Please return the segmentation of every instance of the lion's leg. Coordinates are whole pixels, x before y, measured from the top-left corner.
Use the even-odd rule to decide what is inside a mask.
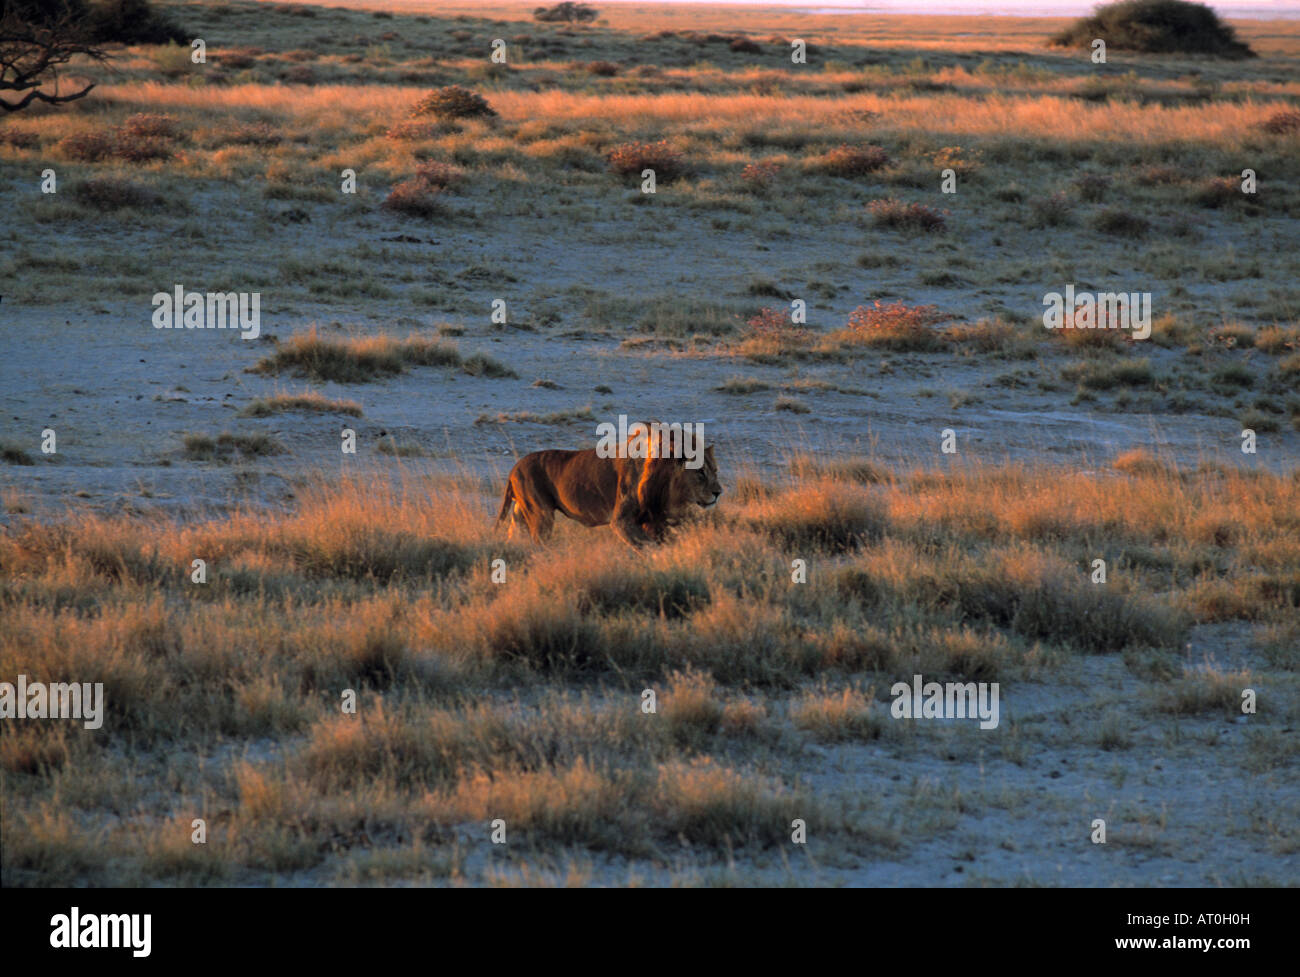
[[[532,526],[533,537],[536,541],[543,542],[548,540],[553,530],[554,522],[554,512],[550,510],[539,510],[535,521]]]
[[[520,518],[527,527],[530,536],[534,543],[544,542],[551,534],[554,521],[554,512],[541,505],[534,500],[527,503],[516,502],[515,516]]]
[[[639,515],[634,499],[625,499],[618,507],[611,522],[611,528],[618,537],[634,549],[640,548],[643,544],[653,541],[653,537],[648,534],[639,520]]]

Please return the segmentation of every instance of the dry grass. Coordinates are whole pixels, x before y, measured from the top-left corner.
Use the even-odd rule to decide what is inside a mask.
[[[350,339],[334,339],[322,336],[315,326],[277,346],[275,352],[257,363],[253,371],[268,374],[290,373],[320,382],[368,382],[383,376],[397,374],[412,366],[459,367],[464,363],[456,347],[442,340],[412,335],[403,340],[384,335]]]
[[[356,417],[362,416],[362,407],[355,402],[348,400],[333,400],[316,391],[295,394],[277,394],[270,397],[256,399],[240,411],[240,416],[251,417],[265,417],[280,413],[298,411],[313,413],[333,413]]]
[[[1214,615],[1283,623],[1300,601],[1300,590],[1261,584],[1255,565],[1268,546],[1274,579],[1300,574],[1294,519],[1300,480],[1123,464],[1131,481],[1122,493],[1105,476],[1073,477],[1064,496],[1055,473],[1003,468],[887,476],[866,458],[835,473],[794,472],[791,487],[749,502],[742,517],[687,527],[669,544],[631,562],[608,533],[574,528],[547,551],[519,551],[494,534],[483,494],[418,484],[402,490],[350,483],[307,491],[292,515],[242,514],[175,526],[91,517],[0,536],[2,669],[57,680],[104,681],[111,708],[105,726],[185,752],[215,736],[296,736],[283,772],[260,762],[242,767],[232,784],[242,813],[205,862],[179,845],[148,846],[118,827],[115,844],[140,878],[216,877],[321,861],[313,847],[364,804],[381,830],[446,840],[464,825],[502,817],[515,838],[642,855],[681,835],[703,848],[781,843],[810,802],[749,767],[733,744],[781,741],[778,720],[736,691],[793,689],[787,722],[819,740],[872,741],[888,731],[880,708],[844,682],[851,675],[881,687],[914,674],[1009,680],[1061,655],[1181,648],[1189,618],[1215,594]],[[3,761],[15,826],[50,817],[27,787],[52,776],[94,777],[94,750],[81,729],[48,726],[4,738]],[[6,869],[30,878],[124,878],[94,853],[92,837],[69,820],[5,848]],[[1227,706],[1226,685],[1191,676],[1157,704],[1184,715]],[[569,702],[564,687],[579,673],[596,682],[603,706]],[[1086,569],[1102,538],[1117,582],[1094,585]],[[339,713],[339,691],[359,691],[359,716]],[[640,690],[658,689],[658,713],[640,711]],[[523,688],[541,704],[541,712],[508,703]],[[505,558],[506,584],[490,582],[489,563]],[[189,580],[195,558],[208,561],[207,584]],[[808,563],[807,584],[790,579],[795,557]],[[1218,519],[1230,499],[1232,530],[1225,535]],[[1208,545],[1219,555],[1207,566],[1196,549]]]

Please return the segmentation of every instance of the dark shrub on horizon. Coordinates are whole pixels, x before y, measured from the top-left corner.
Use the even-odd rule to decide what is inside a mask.
[[[1184,0],[1124,0],[1096,8],[1092,16],[1082,18],[1049,39],[1053,46],[1089,47],[1096,38],[1104,40],[1108,49],[1137,51],[1148,53],[1201,53],[1233,58],[1254,57],[1254,53],[1246,44],[1238,40],[1232,27],[1225,24],[1209,6]]]
[[[93,43],[164,44],[171,42],[187,45],[189,40],[182,30],[150,6],[148,0],[0,0],[0,21],[10,16],[20,23],[42,28],[50,27],[66,21],[87,41]]]
[[[598,10],[584,3],[571,2],[565,1],[549,7],[538,7],[534,9],[533,16],[535,20],[543,22],[557,22],[580,23],[594,21],[598,15]]]

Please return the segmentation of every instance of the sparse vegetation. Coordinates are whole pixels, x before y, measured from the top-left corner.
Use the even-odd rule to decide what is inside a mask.
[[[892,198],[871,201],[867,208],[878,225],[893,229],[932,232],[943,231],[946,226],[946,217],[934,209],[919,203],[908,203]]]
[[[617,146],[608,155],[609,168],[615,173],[623,176],[632,175],[640,179],[644,171],[649,170],[654,172],[656,182],[670,182],[683,174],[684,166],[682,154],[673,148],[666,139],[651,143],[631,142]]]

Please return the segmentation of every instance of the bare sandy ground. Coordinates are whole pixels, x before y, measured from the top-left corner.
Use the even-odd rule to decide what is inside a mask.
[[[427,457],[401,459],[405,470],[460,470],[502,477],[516,455],[542,447],[591,445],[599,420],[650,416],[701,422],[730,470],[760,467],[774,450],[781,461],[793,448],[831,457],[863,453],[898,468],[925,467],[956,461],[1048,460],[1088,469],[1103,467],[1120,451],[1141,447],[1184,466],[1214,457],[1228,463],[1283,468],[1300,456],[1300,437],[1287,431],[1270,435],[1258,456],[1241,455],[1236,421],[1193,413],[1152,415],[1069,405],[1067,392],[997,386],[993,375],[1035,369],[1036,363],[938,354],[867,355],[855,362],[767,366],[728,357],[623,348],[616,337],[575,338],[472,326],[455,341],[463,352],[487,351],[518,372],[519,379],[492,379],[421,367],[394,378],[363,384],[317,384],[244,372],[270,351],[267,342],[242,340],[235,332],[175,333],[154,330],[142,316],[111,305],[99,315],[69,308],[24,310],[5,323],[7,354],[0,371],[4,440],[28,445],[37,466],[0,468],[0,484],[40,508],[63,503],[109,510],[208,510],[244,499],[252,476],[261,505],[287,501],[285,479],[313,472],[394,471],[399,463],[373,450],[382,432],[425,450]],[[183,433],[268,432],[285,446],[287,453],[234,466],[185,460],[181,444]],[[254,398],[311,387],[361,404],[365,416],[282,414],[267,418],[235,417]],[[481,416],[524,411],[542,415],[587,407],[595,417],[556,425],[532,422],[478,423]],[[774,389],[739,395],[720,393],[716,387],[735,376],[765,381]],[[317,317],[292,316],[264,325],[264,331],[286,336]],[[40,432],[49,426],[57,433],[58,454],[47,458],[38,453]],[[782,391],[809,406],[810,414],[795,414],[773,408]],[[344,425],[358,431],[358,455],[345,457],[338,446]],[[940,454],[941,431],[949,427],[957,433],[957,456]],[[1146,354],[1157,368],[1175,353],[1152,347]],[[953,409],[948,396],[955,391],[974,399]],[[334,330],[339,335],[365,334],[364,325]],[[558,390],[531,386],[539,378],[559,384]]]

